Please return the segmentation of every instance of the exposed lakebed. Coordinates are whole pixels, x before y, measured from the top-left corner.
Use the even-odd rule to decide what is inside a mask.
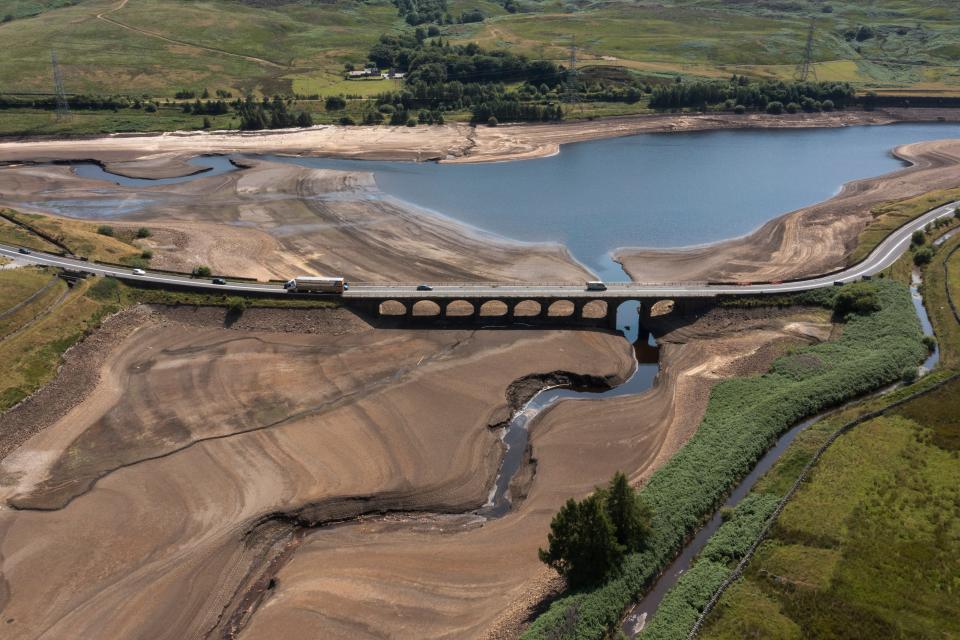
[[[669,248],[714,242],[747,234],[776,216],[830,198],[848,181],[880,175],[904,166],[890,151],[902,144],[960,136],[959,125],[930,123],[824,129],[736,130],[640,135],[564,145],[556,156],[513,162],[474,164],[445,164],[270,156],[264,158],[311,167],[373,172],[379,190],[387,195],[510,239],[532,242],[552,241],[566,245],[577,259],[607,281],[627,280],[621,268],[610,259],[610,252],[619,247]]]
[[[639,135],[564,145],[556,156],[512,162],[468,164],[444,164],[263,155],[247,157],[333,170],[372,172],[380,193],[331,194],[336,197],[389,197],[507,238],[527,242],[556,242],[565,245],[577,259],[607,281],[622,281],[628,278],[609,255],[618,247],[670,248],[708,243],[745,235],[776,216],[830,198],[848,181],[885,174],[903,165],[890,151],[902,144],[960,136],[960,125],[928,123],[822,129],[731,130]],[[95,218],[131,216],[154,204],[146,189],[135,198],[105,191],[96,198],[60,200],[54,198],[31,204],[70,217]],[[210,170],[188,176],[158,180],[130,178],[108,173],[95,164],[76,165],[77,174],[129,187],[179,183],[238,169],[224,157],[200,156],[190,162]]]

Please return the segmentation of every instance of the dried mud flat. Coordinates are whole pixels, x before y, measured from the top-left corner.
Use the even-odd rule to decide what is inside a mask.
[[[764,368],[777,343],[822,332],[821,318],[714,311],[690,325],[664,328],[663,372],[655,389],[637,397],[557,403],[534,427],[535,481],[530,467],[520,489],[528,495],[510,515],[488,523],[468,513],[486,500],[501,454],[494,425],[507,413],[510,384],[533,374],[570,371],[619,383],[634,365],[627,343],[615,335],[592,331],[414,331],[374,329],[345,311],[261,311],[226,329],[222,310],[162,309],[136,311],[135,332],[119,332],[101,362],[69,362],[79,369],[87,363],[94,388],[68,412],[50,410],[48,424],[0,463],[0,548],[4,579],[0,595],[5,637],[141,637],[458,637],[509,636],[554,581],[535,559],[554,509],[569,495],[584,495],[616,469],[629,469],[638,480],[675,450],[700,420],[708,387],[721,377]],[[41,423],[45,406],[35,398],[20,406]],[[343,525],[315,528],[333,520]]]
[[[24,165],[0,168],[0,204],[27,212],[56,213],[62,201],[71,203],[71,213],[116,225],[148,226],[154,234],[141,244],[152,248],[154,267],[187,271],[202,263],[223,274],[262,279],[287,278],[296,273],[336,273],[355,281],[516,281],[525,280],[581,282],[591,276],[561,245],[513,242],[383,197],[376,188],[371,174],[312,169],[284,163],[245,159],[243,170],[172,185],[124,187],[78,177],[68,166]]]

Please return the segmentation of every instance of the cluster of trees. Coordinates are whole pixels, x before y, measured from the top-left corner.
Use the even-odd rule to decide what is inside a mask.
[[[465,83],[474,82],[482,83],[520,81],[524,80],[538,84],[545,83],[551,86],[561,82],[566,73],[551,61],[531,60],[522,55],[503,50],[486,50],[474,43],[463,45],[452,45],[439,39],[427,42],[418,38],[416,34],[406,35],[383,35],[370,51],[369,59],[381,68],[388,68],[407,72],[410,84],[419,81],[434,84],[457,81]]]
[[[818,82],[791,82],[775,81],[753,82],[744,77],[735,76],[728,82],[709,81],[705,82],[679,82],[655,87],[650,98],[650,107],[658,109],[698,108],[722,105],[728,109],[767,109],[771,105],[779,104],[780,112],[788,110],[786,105],[795,105],[797,110],[813,111],[841,108],[853,102],[856,90],[848,83]]]
[[[313,125],[312,115],[305,111],[301,111],[297,114],[292,113],[288,107],[288,102],[279,96],[275,96],[272,100],[265,97],[261,102],[249,98],[235,106],[240,119],[240,129],[247,130],[274,129],[296,127],[308,127]]]
[[[446,0],[394,0],[394,3],[397,7],[399,15],[405,19],[407,23],[413,26],[429,22],[438,23],[443,23],[445,18],[449,17]]]
[[[854,314],[847,316],[843,332],[837,340],[802,348],[779,360],[815,357],[823,364],[817,367],[790,367],[791,375],[780,373],[778,363],[769,374],[726,380],[713,387],[704,418],[692,438],[670,461],[653,474],[640,493],[652,510],[652,531],[645,551],[626,555],[620,572],[595,589],[560,598],[522,636],[528,640],[545,640],[552,637],[598,638],[604,630],[618,623],[625,606],[648,587],[693,531],[715,510],[732,486],[753,467],[779,434],[806,417],[900,379],[905,367],[915,367],[927,353],[907,286],[885,278],[862,284],[874,291],[880,303],[880,311],[864,315]],[[794,296],[797,303],[812,301],[831,307],[842,287],[832,287],[810,296]]]
[[[407,72],[404,91],[383,93],[375,97],[378,105],[392,105],[397,112],[425,109],[431,113],[469,109],[473,112],[473,121],[486,122],[492,117],[499,121],[554,120],[562,117],[562,110],[550,101],[557,95],[546,96],[564,79],[565,71],[550,61],[531,61],[527,57],[500,50],[485,50],[475,43],[453,46],[438,39],[426,41],[422,28],[412,35],[383,35],[370,51],[369,58],[376,66]],[[525,81],[519,92],[506,91],[504,82]]]
[[[229,112],[229,106],[225,101],[221,100],[214,101],[208,100],[203,103],[198,99],[191,103],[183,103],[181,109],[183,113],[187,113],[195,115],[221,115]]]
[[[179,90],[175,93],[175,98],[180,100],[191,99],[198,97],[197,92],[193,90],[188,90],[185,89]],[[231,98],[233,94],[229,91],[217,89],[215,93],[218,98],[222,99]],[[209,99],[211,96],[208,89],[204,88],[198,98],[204,99]]]
[[[506,94],[501,98],[477,104],[472,109],[472,121],[476,123],[496,124],[500,122],[537,121],[560,121],[563,117],[563,110],[559,104],[539,104],[521,101],[512,94]]]
[[[115,110],[133,107],[135,100],[125,96],[71,95],[67,97],[68,106],[74,110]],[[55,96],[12,96],[0,95],[0,109],[7,109],[28,108],[54,110],[57,105]]]
[[[563,575],[573,587],[597,584],[618,569],[626,553],[638,552],[644,549],[651,532],[651,511],[630,485],[623,472],[617,472],[607,487],[599,488],[590,496],[579,502],[569,499],[552,520],[547,549],[539,549],[540,559]]]

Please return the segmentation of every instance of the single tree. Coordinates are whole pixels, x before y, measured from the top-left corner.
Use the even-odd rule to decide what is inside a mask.
[[[540,560],[557,570],[574,587],[597,584],[619,565],[623,558],[624,548],[617,543],[615,530],[604,508],[602,495],[598,492],[579,503],[570,498],[551,522],[551,531],[548,535],[548,550],[539,549]]]
[[[645,547],[651,532],[651,512],[648,506],[642,500],[622,472],[618,471],[611,480],[605,494],[605,504],[606,512],[615,529],[617,542],[629,552],[640,551]]]

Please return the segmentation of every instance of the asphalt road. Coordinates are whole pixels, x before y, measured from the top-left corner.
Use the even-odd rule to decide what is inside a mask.
[[[739,285],[723,285],[700,283],[651,284],[639,283],[608,283],[606,291],[587,291],[583,285],[557,284],[469,283],[431,283],[432,291],[416,291],[417,283],[404,284],[382,283],[352,283],[343,295],[344,299],[391,298],[399,300],[479,298],[501,297],[508,298],[579,298],[594,299],[634,297],[638,298],[665,297],[675,298],[690,297],[700,298],[728,294],[769,294],[795,292],[831,286],[836,282],[852,282],[877,273],[890,266],[909,248],[912,234],[937,218],[952,215],[960,200],[930,211],[892,233],[863,261],[839,273],[800,281],[777,284]],[[105,265],[33,251],[28,255],[19,254],[17,247],[0,244],[0,255],[15,258],[22,262],[59,267],[114,277],[133,282],[138,280],[163,285],[227,293],[287,294],[280,284],[229,281],[224,285],[217,285],[208,280],[148,271],[145,275],[133,275],[132,269]]]

